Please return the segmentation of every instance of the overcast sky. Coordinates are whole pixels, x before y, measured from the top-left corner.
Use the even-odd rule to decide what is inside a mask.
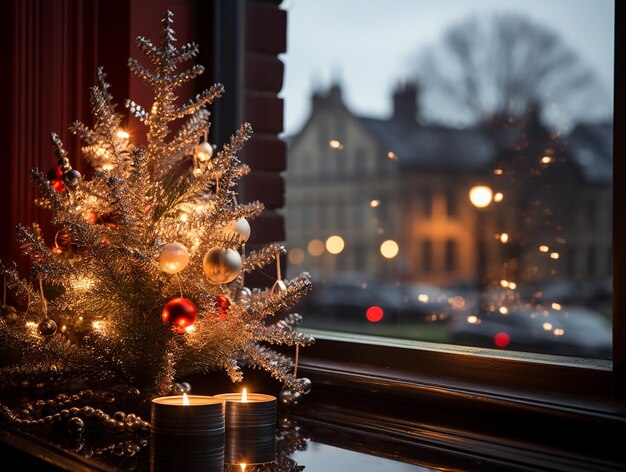
[[[288,11],[288,51],[283,57],[286,67],[285,83],[282,94],[286,99],[285,132],[291,135],[299,130],[309,113],[310,94],[314,84],[327,86],[333,77],[339,77],[344,87],[344,98],[351,110],[366,115],[387,115],[390,111],[390,92],[398,81],[407,77],[411,61],[420,49],[438,40],[447,27],[469,16],[505,12],[518,12],[559,33],[565,42],[579,54],[584,63],[591,67],[606,90],[607,109],[613,98],[613,74],[614,0],[342,0],[285,0],[282,7]]]

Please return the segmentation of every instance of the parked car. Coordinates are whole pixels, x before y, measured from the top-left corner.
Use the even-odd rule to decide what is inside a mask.
[[[507,349],[561,355],[600,358],[610,358],[612,341],[610,323],[601,314],[586,308],[567,305],[560,310],[530,309],[512,309],[508,314],[494,313],[484,316],[470,316],[456,318],[452,324],[452,338],[454,343],[472,346]]]

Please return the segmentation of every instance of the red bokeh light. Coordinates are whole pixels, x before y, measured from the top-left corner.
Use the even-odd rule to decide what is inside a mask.
[[[373,322],[373,323],[378,322],[383,318],[384,314],[383,309],[377,306],[372,306],[367,309],[366,314],[368,321]]]
[[[501,347],[506,347],[510,342],[510,336],[505,332],[498,332],[494,337],[494,342],[496,346]]]

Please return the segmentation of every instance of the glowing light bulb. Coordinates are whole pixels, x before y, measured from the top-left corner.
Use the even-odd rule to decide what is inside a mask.
[[[94,321],[92,324],[93,329],[99,331],[103,330],[104,327],[104,323],[101,321]]]
[[[119,130],[117,133],[117,137],[121,139],[128,139],[129,137],[129,133],[123,130]]]
[[[471,188],[469,193],[469,197],[470,201],[475,207],[480,208],[485,208],[490,204],[493,199],[493,192],[491,188],[487,186],[483,185],[479,185]]]
[[[248,402],[247,395],[247,390],[245,387],[242,392],[241,402]]]
[[[499,238],[502,243],[505,244],[509,241],[509,235],[506,233],[501,233]]]
[[[241,468],[242,471],[245,471],[247,466],[247,464],[246,463],[243,463],[239,464]]]
[[[183,393],[182,404],[186,406],[190,405],[189,399],[186,393]]]

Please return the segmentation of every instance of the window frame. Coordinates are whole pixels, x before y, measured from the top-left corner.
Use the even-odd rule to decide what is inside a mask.
[[[626,201],[626,163],[615,158],[613,188],[613,362],[528,353],[512,352],[419,342],[408,344],[403,341],[313,330],[307,330],[316,336],[317,341],[314,346],[301,351],[299,373],[308,376],[323,389],[350,391],[360,397],[393,398],[399,396],[409,400],[421,399],[419,392],[439,392],[434,396],[462,399],[471,403],[486,398],[509,405],[512,411],[515,405],[526,404],[552,413],[565,411],[577,417],[589,419],[610,416],[617,419],[626,416],[626,341],[626,319],[620,315],[626,312],[626,297],[618,290],[626,281],[626,228],[618,211],[620,202]],[[615,84],[624,83],[624,38],[619,26],[624,17],[625,6],[615,2]],[[614,129],[618,131],[625,122],[624,89],[616,86],[614,104]],[[614,132],[613,156],[624,155],[626,150],[625,139],[619,132]]]
[[[300,351],[298,374],[312,379],[314,387],[307,399],[307,414],[343,414],[346,410],[359,411],[364,415],[377,415],[385,419],[376,423],[379,430],[391,434],[410,431],[407,422],[428,423],[428,432],[405,439],[429,441],[437,447],[463,449],[469,436],[488,442],[489,450],[507,450],[504,445],[514,443],[519,450],[535,450],[536,445],[526,429],[528,418],[532,418],[532,433],[539,433],[544,448],[565,450],[584,455],[593,463],[595,457],[616,457],[620,451],[608,450],[611,436],[626,436],[626,341],[626,317],[613,315],[613,362],[408,341],[331,332],[311,331],[317,339],[316,344]],[[618,289],[626,280],[626,228],[619,217],[619,203],[626,200],[626,163],[617,158],[614,162],[613,209],[613,314],[626,313],[626,298]],[[624,37],[619,27],[626,7],[615,2],[615,84],[624,83]],[[626,122],[624,88],[615,87],[614,130]],[[614,132],[614,156],[626,154],[625,138]],[[574,469],[569,454],[561,463]],[[525,453],[522,464],[537,462]],[[222,63],[222,67],[238,67],[236,61]],[[284,352],[293,356],[293,348],[285,348]],[[449,436],[431,432],[446,430]]]

